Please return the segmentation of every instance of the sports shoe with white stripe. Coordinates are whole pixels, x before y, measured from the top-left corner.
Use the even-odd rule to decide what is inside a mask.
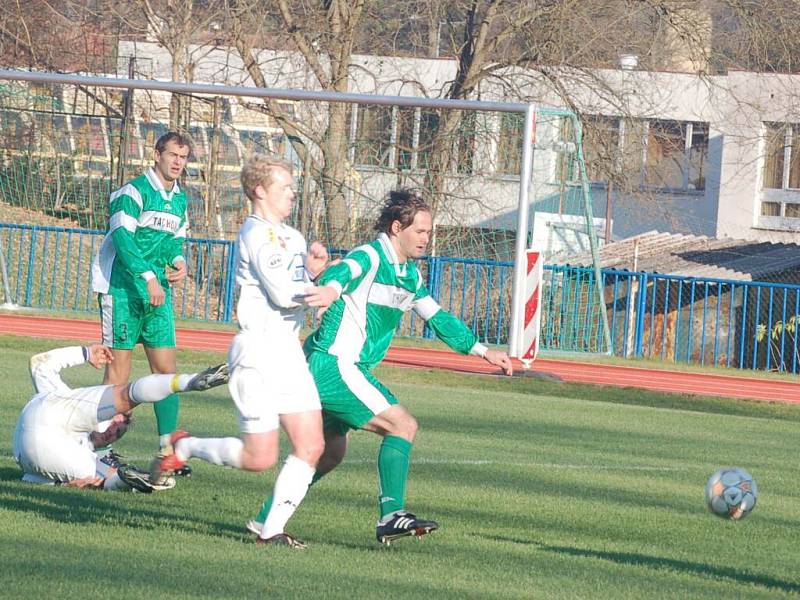
[[[206,369],[194,376],[188,383],[186,387],[186,391],[204,391],[217,386],[227,383],[229,379],[229,372],[227,363],[223,363]]]
[[[149,474],[145,471],[140,470],[132,465],[122,464],[117,468],[117,474],[122,481],[134,490],[144,493],[151,493],[157,489],[150,481]]]
[[[439,528],[438,522],[420,519],[413,514],[405,511],[397,511],[392,515],[391,519],[384,523],[378,522],[376,529],[376,537],[379,542],[388,545],[393,541],[400,538],[408,536],[422,536]]]

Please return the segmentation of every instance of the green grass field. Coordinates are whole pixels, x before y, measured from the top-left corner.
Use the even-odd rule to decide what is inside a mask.
[[[312,489],[288,529],[312,545],[308,552],[256,546],[243,528],[271,486],[275,472],[257,475],[194,462],[195,475],[171,491],[152,495],[103,493],[23,484],[10,452],[13,425],[31,390],[26,367],[29,355],[56,345],[52,342],[0,336],[0,377],[6,382],[0,389],[0,576],[2,597],[301,598],[319,600],[334,598],[778,598],[800,596],[800,490],[797,460],[800,407],[664,395],[639,391],[382,367],[379,373],[422,424],[413,455],[408,497],[410,509],[441,522],[441,530],[420,541],[406,539],[384,548],[373,539],[377,513],[375,459],[379,438],[365,432],[354,435],[346,462]],[[703,504],[704,481],[716,468],[727,465],[743,466],[755,476],[761,493],[753,514],[739,523],[712,517]],[[182,423],[197,435],[236,435],[236,418],[225,388],[183,396]],[[152,409],[139,408],[136,428],[117,444],[117,450],[145,467],[156,442]],[[74,385],[89,385],[101,379],[90,367],[77,367],[64,378]],[[178,357],[185,368],[200,368],[222,356],[185,352]]]

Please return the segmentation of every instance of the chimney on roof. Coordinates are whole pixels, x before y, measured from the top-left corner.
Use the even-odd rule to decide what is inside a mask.
[[[662,53],[659,67],[671,71],[690,73],[704,73],[708,71],[708,62],[711,48],[712,28],[712,17],[710,11],[699,3],[689,3],[677,0],[673,0],[665,8],[661,30],[661,43]]]
[[[639,60],[637,55],[633,54],[621,54],[618,59],[619,63],[619,67],[623,70],[629,71],[637,68]]]

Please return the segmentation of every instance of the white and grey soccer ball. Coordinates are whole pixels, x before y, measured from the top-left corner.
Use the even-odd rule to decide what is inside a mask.
[[[740,468],[728,467],[717,470],[709,479],[705,488],[705,496],[707,504],[712,513],[721,517],[736,520],[743,518],[749,514],[755,506],[758,494],[756,482],[748,472]]]

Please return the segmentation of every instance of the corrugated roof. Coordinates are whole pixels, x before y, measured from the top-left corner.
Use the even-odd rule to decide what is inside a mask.
[[[779,275],[796,270],[798,277],[792,277],[790,283],[800,283],[800,244],[762,242],[681,234],[664,233],[653,231],[604,245],[600,250],[601,267],[622,270],[653,272],[702,278],[716,278],[755,281],[768,281],[787,280]],[[573,255],[559,254],[547,261],[553,264],[591,265],[591,254],[585,252]]]

